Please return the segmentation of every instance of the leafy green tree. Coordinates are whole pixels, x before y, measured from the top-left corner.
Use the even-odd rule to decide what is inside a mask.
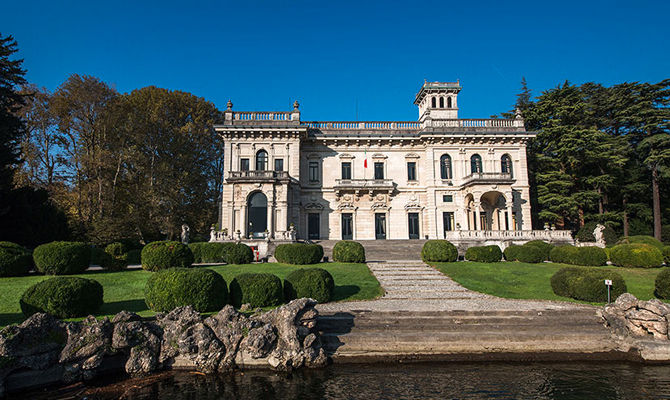
[[[661,226],[662,220],[659,184],[661,177],[667,177],[670,173],[668,169],[670,166],[670,134],[666,133],[659,133],[643,140],[640,145],[641,150],[644,151],[646,156],[644,162],[651,172],[653,213],[654,225],[654,237],[661,241]]]

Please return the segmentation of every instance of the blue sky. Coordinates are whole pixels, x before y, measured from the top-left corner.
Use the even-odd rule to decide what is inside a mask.
[[[595,81],[608,85],[626,81],[659,81],[670,76],[670,1],[534,1],[451,2],[447,1],[256,1],[86,1],[15,1],[1,6],[0,33],[16,36],[29,81],[53,90],[72,73],[95,75],[123,92],[150,85],[189,92],[208,99],[222,109],[230,97],[237,110],[289,110],[294,99],[299,99],[304,120],[355,120],[357,115],[359,120],[416,120],[419,114],[411,102],[424,79],[446,81],[460,79],[463,89],[459,98],[460,118],[483,118],[510,109],[524,75],[536,95],[567,80],[576,83]]]

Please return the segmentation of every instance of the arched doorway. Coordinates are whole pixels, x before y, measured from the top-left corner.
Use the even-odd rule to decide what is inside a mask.
[[[480,229],[485,230],[509,230],[509,222],[507,212],[507,204],[505,196],[501,193],[497,191],[490,191],[483,194],[480,199]]]
[[[261,192],[255,192],[249,196],[247,205],[248,215],[248,234],[252,237],[264,237],[267,229],[267,197]]]

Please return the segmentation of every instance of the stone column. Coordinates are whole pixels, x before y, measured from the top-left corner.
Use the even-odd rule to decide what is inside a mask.
[[[480,204],[479,200],[474,202],[474,207],[475,209],[473,215],[474,213],[474,223],[473,230],[480,230],[482,229],[481,225],[480,210]]]
[[[245,204],[241,206],[240,213],[240,220],[239,222],[240,230],[242,238],[246,238],[248,225],[247,222],[247,208],[246,204]]]

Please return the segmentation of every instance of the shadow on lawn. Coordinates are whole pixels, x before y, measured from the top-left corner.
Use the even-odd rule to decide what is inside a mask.
[[[97,314],[115,314],[121,311],[129,311],[137,313],[139,312],[148,310],[148,308],[144,300],[145,299],[133,299],[131,300],[108,302],[104,303]]]
[[[24,321],[24,317],[22,313],[0,313],[0,327],[3,327],[7,325],[14,324],[19,324]]]
[[[332,297],[331,301],[339,301],[344,300],[360,292],[360,287],[355,285],[339,285],[334,287],[333,299]]]

